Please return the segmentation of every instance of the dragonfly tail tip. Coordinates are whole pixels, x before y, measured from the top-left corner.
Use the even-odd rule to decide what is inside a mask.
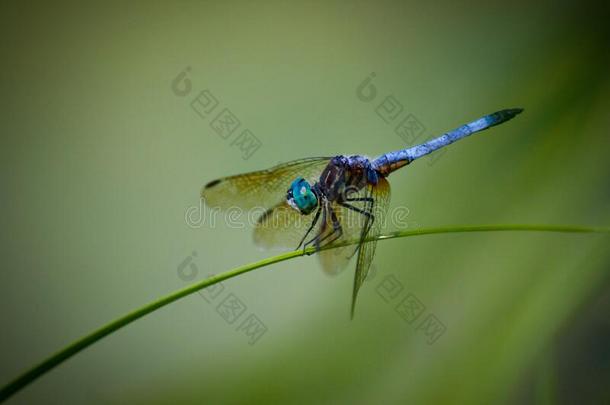
[[[509,119],[513,118],[524,111],[524,109],[522,108],[511,108],[500,111]]]
[[[522,108],[508,108],[510,109],[505,109],[489,115],[487,116],[488,120],[488,127],[492,127],[503,123],[507,121],[512,119],[519,114],[525,110]]]
[[[510,110],[514,115],[517,115],[523,112],[524,110],[525,109],[518,107],[520,108],[514,108]]]

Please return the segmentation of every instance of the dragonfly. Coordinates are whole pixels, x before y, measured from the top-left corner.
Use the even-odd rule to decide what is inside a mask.
[[[347,266],[353,256],[357,256],[351,303],[351,317],[353,318],[358,293],[369,272],[376,248],[376,238],[382,231],[390,200],[390,186],[387,178],[390,174],[420,158],[468,136],[506,122],[522,112],[523,108],[512,108],[498,111],[461,126],[419,145],[387,153],[373,159],[360,155],[341,155],[325,157],[312,157],[295,160],[263,170],[221,178],[210,182],[202,188],[201,197],[208,206],[224,209],[235,207],[245,210],[262,210],[254,228],[254,242],[262,248],[313,248],[319,257],[323,270],[330,274],[337,274]]]

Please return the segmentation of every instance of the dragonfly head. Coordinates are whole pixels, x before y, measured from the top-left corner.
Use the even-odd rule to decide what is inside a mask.
[[[308,181],[301,177],[299,177],[293,181],[290,186],[287,193],[287,203],[293,208],[297,210],[304,215],[308,215],[318,207],[318,199],[314,191]]]

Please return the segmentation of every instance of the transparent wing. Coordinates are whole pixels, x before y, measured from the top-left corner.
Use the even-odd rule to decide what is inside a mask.
[[[346,241],[359,241],[367,216],[355,210],[370,211],[370,204],[365,201],[351,201],[346,203],[350,205],[352,209],[334,202],[330,204],[330,208],[334,211],[337,219],[341,225],[341,234],[339,238],[326,245],[336,245]],[[337,248],[319,251],[318,256],[324,272],[330,275],[336,275],[346,268],[348,264],[358,250],[358,245],[354,244]],[[332,215],[326,215],[326,221],[320,226],[320,232],[329,233],[333,231]],[[351,195],[355,199],[367,197],[367,192],[365,188],[362,191]]]
[[[346,241],[363,241],[368,235],[379,234],[382,228],[389,199],[389,185],[385,179],[381,179],[377,186],[369,186],[356,192],[347,193],[346,200],[343,204],[335,202],[330,206],[341,225],[341,237],[328,244],[336,245]],[[346,268],[352,257],[359,252],[360,244],[355,244],[321,251],[318,256],[325,272],[332,275],[337,274]],[[327,220],[322,229],[332,231],[332,222],[327,214]],[[370,266],[369,260],[363,268],[365,274]],[[371,253],[371,260],[374,253],[374,245]],[[368,214],[374,215],[374,221]]]
[[[260,216],[255,227],[254,234],[254,241],[256,245],[265,249],[276,248],[283,248],[296,249],[310,228],[312,229],[310,235],[316,235],[319,231],[322,222],[318,220],[313,229],[312,225],[316,217],[315,213],[308,215],[303,215],[288,205],[285,200],[268,210],[264,214]]]
[[[213,181],[204,186],[201,192],[201,196],[208,206],[226,209],[230,207],[238,207],[244,210],[249,210],[256,207],[270,208],[280,203],[284,199],[290,184],[296,177],[301,176],[312,183],[318,180],[320,173],[330,161],[331,157],[312,157],[293,161],[278,165],[269,169],[221,178]]]
[[[381,178],[377,185],[369,187],[368,191],[375,203],[373,209],[375,217],[374,221],[368,221],[363,228],[361,234],[354,280],[352,301],[351,308],[351,317],[353,318],[358,291],[365,280],[374,256],[377,241],[363,242],[367,238],[374,237],[380,235],[385,223],[387,211],[390,199],[390,188],[389,184],[385,178]]]

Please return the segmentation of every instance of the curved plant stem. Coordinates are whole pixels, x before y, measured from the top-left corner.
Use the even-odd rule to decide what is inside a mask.
[[[179,299],[212,285],[259,268],[316,252],[314,248],[293,251],[268,258],[250,264],[244,265],[206,279],[167,295],[137,309],[105,325],[91,333],[75,341],[43,361],[0,389],[0,401],[4,401],[39,377],[65,361],[77,353],[115,331],[148,314]],[[399,231],[379,236],[370,240],[384,240],[405,237],[435,234],[474,232],[523,231],[578,233],[610,233],[610,228],[554,225],[481,225],[477,226],[452,226]],[[356,243],[359,241],[347,241],[324,249],[331,249]]]

